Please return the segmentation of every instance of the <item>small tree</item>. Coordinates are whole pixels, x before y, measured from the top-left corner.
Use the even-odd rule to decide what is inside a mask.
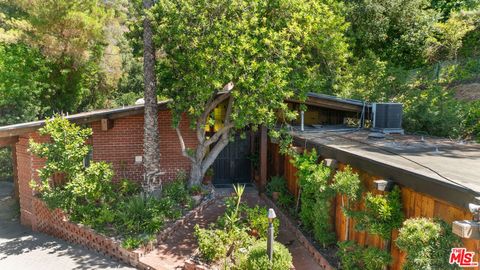
[[[91,220],[91,217],[97,217],[102,209],[110,207],[114,199],[114,194],[111,181],[113,176],[113,171],[110,164],[103,162],[91,162],[88,168],[84,167],[84,159],[88,155],[89,147],[85,142],[92,133],[91,128],[82,128],[61,117],[54,117],[56,118],[46,120],[46,125],[39,130],[40,135],[49,136],[49,142],[40,143],[30,140],[30,151],[34,154],[45,159],[45,164],[43,168],[38,170],[39,176],[41,180],[41,185],[32,180],[31,184],[33,188],[40,192],[42,198],[51,209],[60,208],[70,215],[70,218],[75,221],[82,221]],[[55,185],[52,180],[52,176],[56,173],[60,173],[64,175],[65,179],[65,183],[61,185]]]
[[[332,91],[338,84],[348,53],[343,33],[347,26],[342,17],[337,15],[340,8],[338,3],[305,0],[271,1],[221,0],[207,1],[187,0],[173,1],[158,1],[153,11],[157,29],[155,37],[159,45],[159,72],[163,93],[172,99],[171,108],[174,115],[174,123],[183,153],[191,162],[190,184],[198,184],[207,170],[227,144],[234,132],[250,127],[254,130],[260,125],[274,126],[277,111],[282,111],[288,120],[296,116],[290,111],[284,101],[295,96],[302,99],[306,91]],[[183,114],[187,114],[196,133],[197,145],[193,150],[187,148],[178,125]],[[212,135],[207,135],[205,129],[212,123],[211,112],[222,103],[226,106],[223,126]]]

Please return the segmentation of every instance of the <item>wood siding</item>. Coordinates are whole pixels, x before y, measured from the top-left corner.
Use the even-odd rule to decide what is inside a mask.
[[[446,202],[425,194],[417,192],[413,189],[405,186],[400,186],[401,190],[403,210],[406,219],[416,217],[439,218],[451,224],[455,220],[470,220],[473,218],[471,213],[465,208],[460,208]],[[278,144],[269,143],[269,156],[272,163],[269,167],[269,175],[283,175],[286,180],[289,191],[296,197],[298,196],[298,180],[296,174],[296,169],[289,160],[290,159],[279,154]],[[383,248],[384,244],[382,240],[379,236],[373,235],[355,230],[355,221],[350,219],[348,239],[356,242],[362,246],[373,246],[379,248]],[[341,208],[342,196],[336,196],[334,206],[331,214],[338,242],[346,240],[345,230],[346,220]],[[362,172],[361,168],[354,168],[352,169],[360,175],[364,191],[363,196],[368,192],[381,195],[382,191],[375,190],[374,181],[382,178]],[[405,259],[405,253],[400,251],[394,243],[398,234],[397,230],[392,232],[391,254],[393,259],[392,266],[388,269],[400,270]],[[479,261],[478,253],[480,252],[480,240],[475,240],[463,239],[464,246],[470,251],[476,252],[475,261]],[[347,164],[338,163],[338,170],[344,170]],[[364,208],[363,199],[357,207],[358,211]],[[280,161],[284,167],[281,171],[276,168],[280,168]],[[480,269],[479,267],[468,269]]]

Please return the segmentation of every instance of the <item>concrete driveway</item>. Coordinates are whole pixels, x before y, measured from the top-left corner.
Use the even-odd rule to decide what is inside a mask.
[[[18,203],[11,197],[13,193],[13,183],[0,181],[0,269],[5,270],[12,270],[17,269],[28,270],[49,269],[47,270],[86,269],[135,269],[133,268],[78,245],[71,244],[44,234],[33,232],[27,228],[20,225],[18,217]]]

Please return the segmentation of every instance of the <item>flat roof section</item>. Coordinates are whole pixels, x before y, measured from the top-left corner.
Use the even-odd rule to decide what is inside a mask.
[[[328,158],[334,158],[339,161],[361,169],[373,175],[380,176],[416,190],[450,202],[465,208],[468,203],[480,203],[476,197],[480,196],[480,144],[465,142],[461,143],[447,139],[407,135],[387,135],[382,139],[369,138],[370,130],[348,129],[331,130],[311,128],[304,132],[292,131],[295,145],[310,148],[315,147],[322,156]]]

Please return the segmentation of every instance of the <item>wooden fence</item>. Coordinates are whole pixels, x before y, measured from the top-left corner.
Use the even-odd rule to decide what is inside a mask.
[[[409,187],[400,186],[401,191],[403,212],[406,219],[416,217],[439,218],[451,224],[455,220],[470,220],[473,218],[471,213],[467,209],[461,208],[446,202],[425,194],[417,192]],[[278,144],[269,143],[269,176],[278,175],[282,175],[286,180],[289,191],[296,197],[298,196],[298,180],[296,175],[297,169],[293,166],[288,157],[282,156],[279,152]],[[383,248],[384,244],[381,238],[378,236],[355,230],[355,221],[350,218],[349,227],[350,227],[348,239],[354,241],[362,246],[371,246],[379,248]],[[338,241],[344,241],[346,237],[345,233],[346,219],[341,209],[342,196],[337,194],[331,215]],[[363,197],[368,192],[376,194],[381,194],[382,192],[377,190],[374,185],[374,180],[383,179],[380,177],[368,174],[359,168],[351,168],[359,175],[362,182],[364,192]],[[392,232],[391,256],[393,260],[389,269],[400,270],[405,259],[405,253],[396,248],[395,241],[399,231],[396,230]],[[480,240],[462,239],[463,243],[467,250],[476,252],[475,262],[479,262]],[[344,170],[347,164],[338,163],[338,170]],[[362,210],[364,206],[363,201],[357,206],[357,210]],[[480,269],[479,267],[468,269]]]

